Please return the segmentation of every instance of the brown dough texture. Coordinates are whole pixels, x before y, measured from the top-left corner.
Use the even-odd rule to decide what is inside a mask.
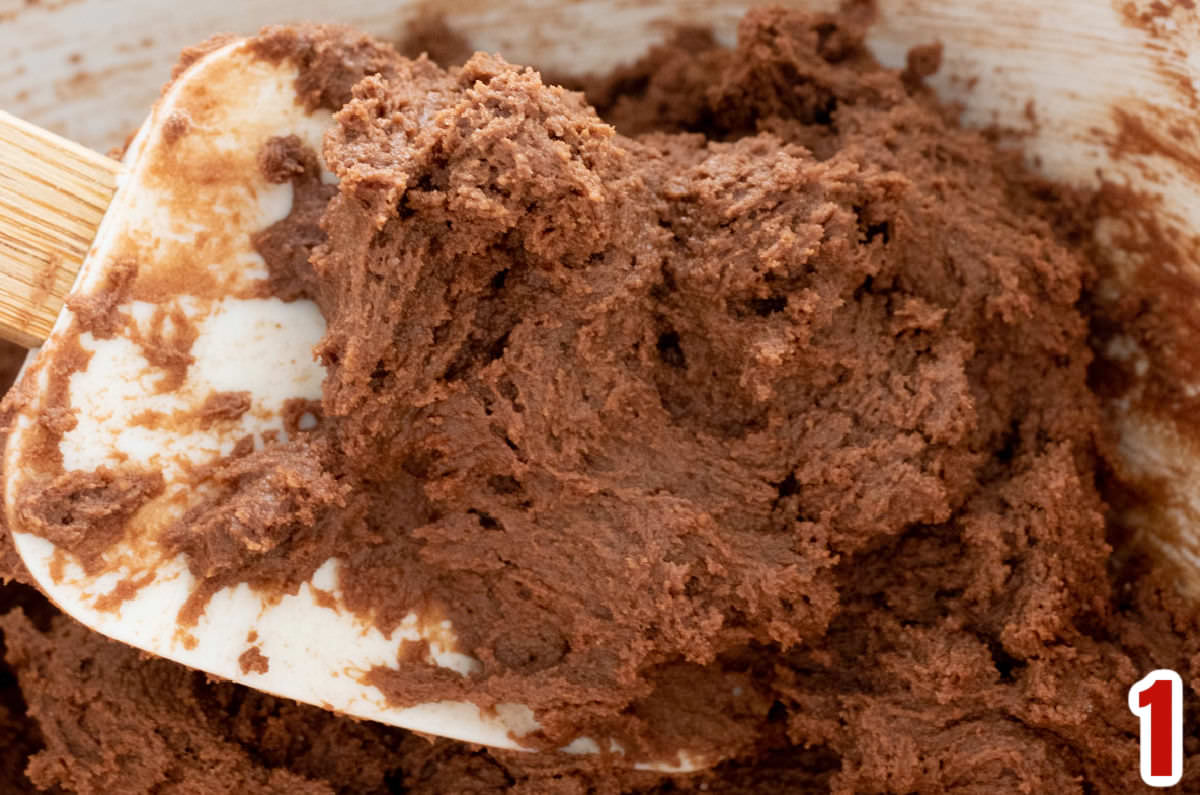
[[[27,354],[27,350],[8,341],[0,341],[0,392],[7,392],[14,382]],[[27,575],[8,534],[7,530],[0,528],[0,587],[10,579],[27,579]],[[6,410],[0,404],[0,420],[7,422]]]
[[[323,154],[341,181],[336,192],[321,184],[312,153],[284,138],[262,153],[263,172],[296,186],[296,212],[257,240],[278,295],[316,299],[330,324],[318,352],[329,371],[317,427],[213,469],[220,496],[193,511],[171,536],[210,589],[234,582],[291,589],[330,555],[342,556],[343,606],[391,629],[409,609],[448,618],[483,672],[467,680],[413,663],[367,675],[398,704],[442,698],[524,702],[538,711],[547,747],[583,732],[620,739],[632,756],[659,756],[681,745],[733,756],[710,773],[672,778],[617,770],[612,761],[492,753],[342,718],[220,683],[96,637],[59,618],[40,628],[14,613],[0,619],[11,663],[44,745],[28,769],[34,783],[81,792],[804,792],[1138,792],[1137,721],[1124,706],[1127,687],[1154,667],[1176,668],[1189,686],[1187,725],[1194,732],[1200,665],[1197,618],[1147,560],[1113,556],[1100,488],[1107,445],[1089,378],[1088,322],[1080,309],[1096,268],[1072,242],[1087,237],[1086,197],[1036,181],[980,133],[963,130],[922,84],[936,51],[921,49],[904,72],[881,68],[862,46],[870,13],[859,5],[833,16],[756,9],[744,18],[731,51],[692,31],[607,79],[587,81],[589,101],[491,55],[448,70],[324,28],[275,29],[263,35],[262,54],[299,63],[305,101],[339,110]]]
[[[545,726],[543,744],[562,744],[581,732],[618,738],[633,755],[653,755],[681,747],[722,753],[752,744],[780,693],[805,686],[768,666],[793,657],[849,677],[832,691],[900,687],[899,680],[854,684],[867,638],[932,656],[949,649],[992,670],[992,658],[1028,660],[1080,636],[1079,623],[1104,608],[1107,547],[1094,474],[1098,407],[1087,387],[1087,323],[1076,307],[1088,265],[1058,243],[1031,196],[1008,178],[1014,164],[976,133],[958,129],[912,75],[882,70],[861,46],[861,26],[774,10],[749,14],[735,50],[708,49],[645,90],[680,104],[664,110],[668,129],[627,137],[602,120],[580,95],[544,83],[538,74],[483,54],[452,70],[405,58],[358,82],[327,140],[325,156],[340,185],[324,206],[308,262],[272,244],[312,214],[308,191],[328,195],[297,141],[275,141],[262,156],[265,173],[297,185],[298,215],[258,240],[282,292],[317,299],[330,325],[316,352],[328,368],[319,429],[230,462],[214,477],[224,488],[180,523],[171,536],[210,583],[301,581],[330,554],[341,557],[344,605],[390,630],[410,609],[451,619],[463,650],[484,664],[469,680],[413,662],[367,676],[397,704],[452,697],[529,704]],[[299,62],[304,85],[342,85],[343,59],[311,57],[338,34],[306,29],[269,32],[261,50]],[[833,729],[807,709],[795,730],[814,742]]]

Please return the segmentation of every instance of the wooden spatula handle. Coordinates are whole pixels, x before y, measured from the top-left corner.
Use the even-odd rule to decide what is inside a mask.
[[[121,164],[89,149],[0,111],[0,337],[31,348],[47,339],[115,191]]]

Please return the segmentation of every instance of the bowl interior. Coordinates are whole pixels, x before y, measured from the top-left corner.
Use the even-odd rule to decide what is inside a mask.
[[[1181,584],[1200,595],[1200,419],[1200,295],[1200,205],[1200,16],[1185,5],[1139,0],[877,0],[879,18],[869,42],[882,63],[900,67],[911,46],[939,41],[944,45],[943,67],[931,81],[944,98],[962,103],[966,124],[1003,127],[1016,133],[1032,165],[1050,177],[1104,190],[1096,212],[1113,216],[1097,226],[1103,277],[1094,290],[1102,306],[1127,308],[1131,301],[1158,319],[1150,336],[1121,327],[1104,340],[1099,352],[1129,373],[1128,387],[1108,400],[1119,451],[1118,476],[1149,499],[1125,514],[1141,542],[1157,547],[1181,563]],[[201,3],[165,3],[155,0],[0,0],[0,107],[102,151],[121,146],[155,100],[181,49],[220,32],[249,33],[269,23],[309,20],[347,23],[388,39],[401,40],[412,21],[436,7],[424,2],[365,0],[340,5],[317,0],[211,0]],[[475,46],[558,73],[599,72],[635,58],[681,23],[712,28],[721,41],[732,42],[738,18],[753,2],[730,0],[448,0],[435,5],[449,26]],[[781,4],[833,11],[833,0],[790,0]]]

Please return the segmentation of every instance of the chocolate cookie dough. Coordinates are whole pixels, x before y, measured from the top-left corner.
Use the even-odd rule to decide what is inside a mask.
[[[0,392],[6,393],[15,381],[27,354],[25,349],[6,341],[0,341]],[[0,586],[9,579],[16,577],[24,580],[23,567],[6,529],[0,532]]]
[[[660,756],[684,745],[732,758],[708,773],[668,780],[550,755],[492,753],[348,720],[201,677],[86,633],[60,617],[39,629],[17,614],[2,618],[8,655],[45,745],[28,768],[34,784],[77,791],[521,792],[792,791],[879,792],[1129,792],[1138,789],[1136,720],[1124,707],[1127,686],[1156,666],[1178,669],[1195,692],[1200,654],[1195,613],[1137,556],[1114,557],[1101,494],[1107,445],[1089,376],[1088,322],[1082,310],[1095,267],[1076,243],[1088,237],[1085,197],[1037,181],[980,133],[963,130],[923,84],[937,50],[917,51],[904,72],[880,68],[861,43],[870,15],[859,5],[835,16],[752,10],[732,51],[693,31],[581,95],[546,84],[537,73],[484,54],[448,70],[336,30],[289,27],[264,34],[263,57],[294,59],[311,102],[339,111],[324,154],[340,185],[323,185],[314,154],[283,138],[262,153],[263,172],[296,188],[294,214],[257,240],[278,296],[315,299],[329,323],[318,353],[328,370],[317,427],[227,461],[210,476],[221,492],[181,521],[171,538],[204,583],[195,603],[231,582],[290,589],[332,554],[340,557],[344,605],[389,630],[411,609],[447,616],[482,671],[468,679],[413,664],[368,677],[397,704],[444,698],[526,703],[539,713],[546,747],[584,732],[621,739],[632,758]]]
[[[1101,507],[1093,482],[1097,405],[1086,388],[1087,326],[1077,307],[1086,265],[1054,241],[1005,175],[1011,164],[979,135],[950,126],[914,76],[880,70],[851,30],[780,12],[753,12],[742,25],[739,48],[707,51],[691,67],[704,93],[673,87],[711,121],[704,132],[651,132],[627,138],[602,121],[582,96],[548,85],[531,71],[483,54],[448,72],[426,61],[370,56],[377,72],[359,81],[337,115],[324,157],[339,179],[337,193],[321,183],[314,157],[281,140],[263,153],[264,170],[300,192],[297,215],[260,239],[260,250],[285,294],[313,298],[323,308],[329,331],[316,352],[328,368],[320,427],[230,461],[214,477],[222,486],[171,534],[195,574],[221,586],[241,580],[301,582],[332,555],[346,562],[340,572],[344,603],[388,632],[413,608],[452,620],[462,650],[483,663],[469,679],[421,665],[379,670],[367,678],[398,704],[447,698],[528,704],[545,727],[545,745],[565,744],[580,733],[617,738],[632,756],[664,754],[681,747],[726,754],[752,742],[785,682],[759,670],[774,656],[856,654],[842,627],[875,626],[919,645],[910,622],[953,620],[960,654],[1026,658],[1073,639],[1077,617],[1100,608],[1105,555]],[[344,63],[311,53],[365,48],[315,28],[269,32],[264,53],[292,58],[316,102],[341,103]],[[910,560],[899,582],[873,573],[878,561]],[[278,240],[318,241],[306,259]]]

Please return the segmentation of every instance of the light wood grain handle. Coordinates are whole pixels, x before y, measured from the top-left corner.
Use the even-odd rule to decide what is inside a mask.
[[[0,111],[0,337],[30,347],[41,344],[49,335],[115,191],[121,164],[88,149]]]

